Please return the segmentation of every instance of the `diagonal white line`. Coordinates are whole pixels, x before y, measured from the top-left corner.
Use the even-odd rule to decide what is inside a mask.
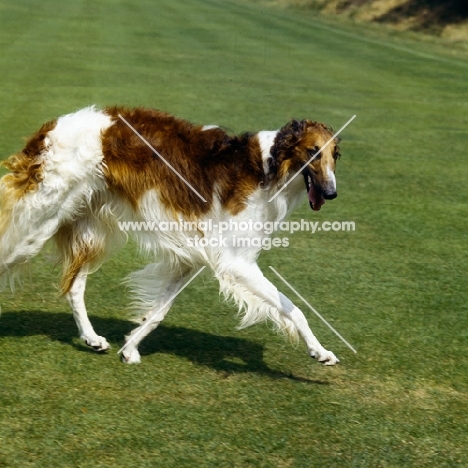
[[[353,346],[346,341],[322,316],[322,315],[313,308],[306,300],[302,295],[298,293],[296,289],[283,277],[271,266],[268,267],[289,287],[307,306],[326,324],[354,353],[357,353]]]
[[[305,168],[325,149],[356,117],[354,114],[348,121],[348,122],[341,127],[320,149],[320,150],[311,157],[292,177],[279,191],[268,200],[269,203],[276,198],[303,170]]]
[[[118,117],[138,136],[157,156],[177,175],[196,195],[204,202],[208,202],[188,181],[168,162],[149,142],[129,123],[122,115],[118,114]]]
[[[160,308],[148,319],[145,325],[141,327],[139,331],[116,353],[119,354],[136,338],[136,337],[140,335],[151,322],[151,318],[153,317],[166,307],[189,285],[189,284],[207,267],[203,266],[174,294],[161,308]]]

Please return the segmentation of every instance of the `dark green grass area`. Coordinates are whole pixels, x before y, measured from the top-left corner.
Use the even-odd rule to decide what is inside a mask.
[[[34,2],[25,0],[0,4],[0,143],[1,159],[20,149],[24,139],[44,121],[88,105],[143,105],[157,107],[202,124],[218,123],[233,131],[278,129],[292,117],[322,120],[337,129],[356,113],[357,117],[342,135],[342,156],[337,169],[339,196],[316,213],[303,206],[294,213],[293,220],[355,222],[355,232],[277,233],[276,237],[289,237],[289,247],[265,251],[259,259],[266,276],[303,309],[319,339],[342,359],[338,367],[324,367],[308,358],[302,345],[294,347],[262,325],[236,332],[235,308],[219,299],[215,282],[206,271],[180,295],[165,323],[142,344],[142,366],[124,366],[116,354],[132,324],[128,319],[129,300],[121,280],[143,264],[132,244],[91,277],[87,297],[89,313],[97,331],[108,338],[114,349],[103,356],[89,351],[78,339],[68,304],[57,295],[58,268],[41,256],[34,261],[22,291],[1,293],[0,340],[0,467],[203,467],[467,467],[467,362],[468,296],[466,291],[467,233],[468,60],[461,51],[449,50],[435,39],[422,42],[411,36],[317,18],[312,12],[274,9],[261,3],[219,0]],[[273,274],[271,264],[359,351],[355,355]]]

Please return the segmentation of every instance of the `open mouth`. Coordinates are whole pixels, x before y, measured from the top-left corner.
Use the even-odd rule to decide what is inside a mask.
[[[311,171],[306,167],[302,172],[303,177],[305,182],[306,188],[308,194],[309,204],[312,210],[319,211],[321,207],[325,202],[322,192],[314,186]]]

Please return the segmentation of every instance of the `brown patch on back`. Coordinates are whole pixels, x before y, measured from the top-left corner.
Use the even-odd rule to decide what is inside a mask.
[[[138,108],[132,110],[115,107],[104,111],[114,119],[114,124],[103,133],[102,142],[105,166],[104,170],[110,188],[120,194],[136,209],[144,193],[152,189],[156,190],[161,201],[168,212],[176,217],[180,213],[187,219],[196,217],[208,212],[212,206],[216,190],[224,208],[234,215],[245,209],[248,197],[264,179],[260,148],[257,139],[249,134],[234,138],[221,129],[215,128],[203,131],[201,127],[156,110]],[[207,201],[205,202],[154,153],[117,115],[121,114],[146,140]]]

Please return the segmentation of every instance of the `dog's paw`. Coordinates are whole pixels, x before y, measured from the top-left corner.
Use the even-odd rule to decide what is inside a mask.
[[[329,366],[337,364],[340,360],[335,356],[333,352],[323,349],[319,351],[314,351],[310,352],[310,356],[315,359],[316,359],[323,364]]]
[[[122,351],[121,356],[121,360],[123,363],[130,364],[137,364],[141,363],[141,358],[139,353],[137,349],[130,350],[132,351],[126,350]]]
[[[97,336],[91,338],[89,337],[82,336],[82,338],[86,344],[86,345],[90,347],[97,352],[104,352],[110,349],[110,345],[104,337],[95,335]]]

